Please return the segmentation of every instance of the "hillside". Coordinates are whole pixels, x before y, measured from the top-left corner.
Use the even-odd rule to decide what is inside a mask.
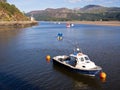
[[[99,20],[108,21],[115,20],[120,21],[120,8],[118,7],[106,7],[98,5],[88,5],[82,8],[75,9],[61,8],[56,9],[50,8],[46,8],[48,9],[42,10],[32,11],[26,14],[27,15],[29,16],[32,15],[34,16],[36,20],[55,20],[59,21],[57,20],[64,21],[79,20],[95,21],[101,21]]]
[[[19,11],[19,9],[14,6],[16,5],[10,5],[9,3],[3,2],[2,3],[3,0],[1,1],[0,2],[0,21],[29,21],[30,19],[23,14],[23,13]],[[3,1],[7,1],[5,0]]]
[[[0,0],[0,2],[7,2],[7,0]]]

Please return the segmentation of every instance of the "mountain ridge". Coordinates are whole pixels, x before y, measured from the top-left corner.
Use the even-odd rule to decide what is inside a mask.
[[[65,7],[57,8],[47,8],[43,10],[35,10],[28,12],[28,13],[36,11],[44,11],[47,10],[45,11],[52,10],[58,10],[63,9],[76,10],[85,10],[94,9],[92,8],[97,9],[105,8],[110,9],[110,8],[113,9],[120,9],[120,7],[107,7],[99,5],[95,5],[89,4],[91,5],[87,5],[81,8],[77,7],[79,8],[75,8],[71,9]]]
[[[47,8],[44,10],[40,10],[34,11],[36,10],[27,13],[26,15],[28,15],[28,16],[32,15],[34,16],[36,20],[60,20],[64,21],[73,20],[91,20],[89,21],[93,20],[91,21],[106,20],[104,21],[109,20],[120,20],[120,7],[106,7],[98,5],[88,5],[82,8],[73,9],[65,8],[66,7],[62,8],[56,8],[58,9],[51,8]]]

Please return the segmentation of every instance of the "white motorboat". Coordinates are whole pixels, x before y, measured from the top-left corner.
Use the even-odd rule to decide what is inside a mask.
[[[67,68],[73,71],[78,73],[87,75],[91,76],[95,76],[101,72],[102,68],[101,67],[96,65],[94,62],[89,59],[88,55],[82,53],[78,47],[74,53],[69,55],[70,56],[64,55],[60,55],[53,57],[53,62],[54,64],[58,64],[64,66],[66,67],[64,68]]]

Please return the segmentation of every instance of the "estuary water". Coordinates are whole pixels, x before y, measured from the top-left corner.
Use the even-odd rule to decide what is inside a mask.
[[[51,22],[38,22],[40,23],[36,26],[25,28],[20,29],[18,28],[8,28],[8,30],[4,30],[4,28],[1,28],[0,33],[0,90],[120,90],[120,55],[120,27],[108,26],[86,25],[78,24],[74,24],[74,26],[70,28],[66,28],[66,24],[64,23],[58,24]],[[72,50],[76,47],[80,47],[81,48],[83,53],[87,54],[90,58],[93,61],[98,65],[102,67],[104,72],[108,75],[105,81],[100,80],[99,77],[91,77],[78,74],[70,72],[70,71],[60,66],[54,65],[52,61],[48,62],[46,60],[46,55],[50,55],[52,57],[51,58],[57,55],[61,55],[64,54],[68,55],[74,51]],[[59,41],[58,39],[57,41],[57,34],[59,33],[63,33],[63,40]]]

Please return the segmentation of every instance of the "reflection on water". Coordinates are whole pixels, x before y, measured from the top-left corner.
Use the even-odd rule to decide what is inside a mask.
[[[0,90],[28,90],[29,87],[29,90],[37,90],[35,89],[39,90],[42,89],[42,88],[34,86],[31,84],[30,85],[28,81],[21,80],[23,79],[17,77],[13,75],[8,74],[10,75],[6,74],[8,73],[0,73]],[[9,82],[8,83],[8,81],[9,81]]]
[[[82,90],[95,89],[101,89],[100,83],[98,79],[94,77],[87,76],[75,73],[70,72],[69,70],[63,67],[53,64],[53,68],[58,72],[59,72],[67,76],[68,77],[69,77],[74,80],[73,81],[72,84],[73,82],[73,88],[72,86],[73,90],[78,90],[78,89]]]
[[[2,45],[3,43],[3,46],[10,42],[12,41],[10,40],[14,40],[12,39],[16,38],[16,36],[18,36],[22,30],[21,30],[18,28],[11,27],[7,28],[9,27],[3,27],[5,28],[0,28],[0,41]]]

